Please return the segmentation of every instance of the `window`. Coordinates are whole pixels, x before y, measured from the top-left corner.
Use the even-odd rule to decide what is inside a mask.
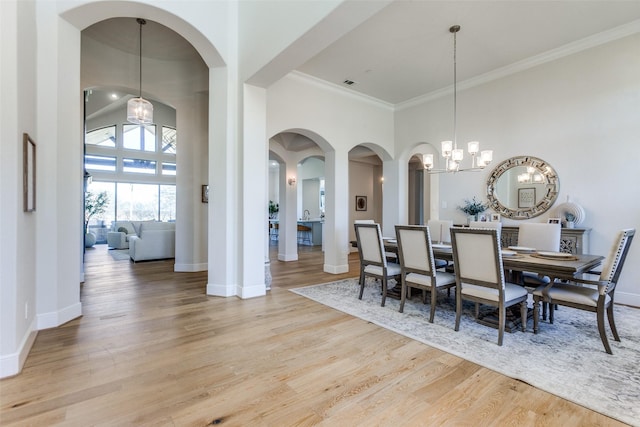
[[[176,129],[164,126],[162,128],[162,145],[161,152],[169,154],[176,154]]]
[[[116,125],[110,126],[94,130],[86,133],[85,140],[86,145],[91,145],[105,147],[116,147]]]
[[[176,164],[174,163],[162,163],[162,175],[170,175],[175,176],[176,174]]]
[[[152,184],[117,183],[117,216],[118,220],[157,220],[159,215],[158,208],[159,186]]]
[[[123,127],[123,145],[125,149],[129,149],[143,151],[152,152],[156,152],[156,138],[155,140],[156,129],[155,125],[137,125],[125,124]]]
[[[98,171],[103,171],[116,172],[116,158],[112,157],[92,155],[85,155],[85,169],[89,170]]]
[[[176,213],[176,189],[175,185],[159,185],[160,196],[159,203],[160,217],[159,215],[161,221],[175,221]]]
[[[123,171],[131,173],[155,174],[156,170],[156,162],[152,160],[133,159],[125,158],[123,160]]]

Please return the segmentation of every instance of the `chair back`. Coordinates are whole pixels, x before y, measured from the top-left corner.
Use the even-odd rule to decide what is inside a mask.
[[[472,228],[491,228],[501,230],[502,226],[502,223],[497,221],[490,222],[486,221],[470,221],[468,225]]]
[[[607,292],[614,288],[620,275],[625,260],[635,233],[635,229],[624,229],[619,232],[616,240],[613,244],[607,257],[599,280],[609,282],[611,283],[606,290]]]
[[[360,259],[362,265],[372,264],[386,267],[387,265],[386,257],[384,255],[384,247],[379,224],[359,224],[354,224],[356,237]]]
[[[398,250],[399,261],[402,268],[407,272],[415,272],[433,277],[435,274],[435,260],[433,254],[431,243],[430,232],[428,226],[412,226],[396,225],[395,227]]]
[[[451,243],[450,229],[453,225],[453,220],[428,220],[427,225],[429,228],[432,242],[441,243]]]
[[[519,226],[518,239],[518,246],[529,247],[533,248],[537,250],[558,252],[560,249],[560,245],[561,225],[558,223],[524,223]]]
[[[354,224],[373,224],[376,222],[372,219],[363,219],[359,220],[354,220]]]
[[[505,281],[500,250],[499,232],[497,229],[452,227],[451,231],[453,255],[457,282],[463,288],[468,284],[482,286],[497,289],[502,293],[505,288]]]

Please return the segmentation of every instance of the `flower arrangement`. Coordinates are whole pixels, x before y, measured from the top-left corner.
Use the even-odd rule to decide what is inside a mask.
[[[473,200],[464,199],[464,206],[458,206],[458,209],[464,213],[469,216],[474,216],[476,221],[478,219],[478,215],[483,212],[487,210],[489,206],[489,202],[485,204],[477,200],[475,196],[471,199]]]
[[[270,200],[269,203],[269,214],[272,219],[279,211],[279,204],[274,202]]]

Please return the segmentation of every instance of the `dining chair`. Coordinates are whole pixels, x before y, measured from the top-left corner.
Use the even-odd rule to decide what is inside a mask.
[[[396,263],[388,262],[385,254],[383,241],[379,224],[368,224],[356,223],[354,225],[360,261],[360,273],[359,282],[360,286],[359,299],[362,299],[366,277],[370,276],[381,280],[382,284],[382,298],[381,307],[385,305],[388,287],[388,279],[394,279],[399,285],[401,270],[400,265]]]
[[[454,225],[452,220],[427,220],[427,226],[429,227],[432,240],[432,243],[441,244],[451,244],[450,228]],[[449,266],[449,261],[441,259],[435,259],[437,269],[445,268]]]
[[[456,282],[454,274],[436,270],[429,227],[423,226],[396,225],[395,228],[401,272],[401,301],[399,310],[402,314],[407,294],[411,288],[421,289],[423,293],[423,303],[426,303],[426,291],[431,292],[431,302],[429,322],[433,323],[437,298],[437,289],[449,289],[455,286]]]
[[[390,251],[385,251],[385,257],[386,257],[388,261],[397,263],[398,261],[398,257],[397,253]],[[363,219],[359,220],[354,220],[354,224],[375,224],[375,220],[371,219]]]
[[[615,324],[614,315],[614,293],[628,252],[635,233],[635,229],[623,229],[618,234],[603,265],[599,280],[590,280],[582,278],[574,278],[568,283],[554,283],[540,286],[533,292],[534,302],[534,333],[538,333],[539,315],[539,303],[544,302],[571,307],[594,312],[596,313],[598,329],[603,344],[607,353],[612,354],[605,330],[605,311],[613,335],[616,342],[620,340]],[[549,322],[553,324],[554,316],[553,310],[550,310]]]
[[[491,221],[493,222],[485,221],[470,221],[468,225],[472,228],[494,228],[500,230],[502,229],[502,223],[497,221]]]
[[[455,331],[459,330],[460,320],[462,312],[462,300],[468,300],[480,304],[498,307],[498,345],[502,345],[506,319],[506,308],[520,303],[522,331],[526,331],[527,309],[526,304],[528,293],[526,289],[516,284],[506,282],[502,263],[501,248],[498,229],[452,227],[451,232],[456,281],[456,314]]]
[[[524,223],[519,226],[518,237],[518,246],[532,248],[538,251],[543,251],[558,252],[560,249],[561,225],[552,223]],[[522,272],[521,278],[522,285],[533,290],[538,286],[544,284],[551,282],[549,277],[530,272]]]

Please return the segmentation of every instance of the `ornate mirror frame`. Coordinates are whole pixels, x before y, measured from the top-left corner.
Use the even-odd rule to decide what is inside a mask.
[[[497,165],[492,171],[487,182],[487,196],[490,204],[490,208],[504,217],[516,220],[526,220],[540,215],[550,209],[557,199],[559,192],[559,179],[556,172],[548,163],[541,159],[531,156],[517,156],[508,159]],[[539,173],[544,176],[544,192],[542,198],[529,207],[518,208],[514,208],[506,206],[497,198],[496,191],[496,186],[498,181],[505,173],[514,168],[519,166],[532,167]]]

